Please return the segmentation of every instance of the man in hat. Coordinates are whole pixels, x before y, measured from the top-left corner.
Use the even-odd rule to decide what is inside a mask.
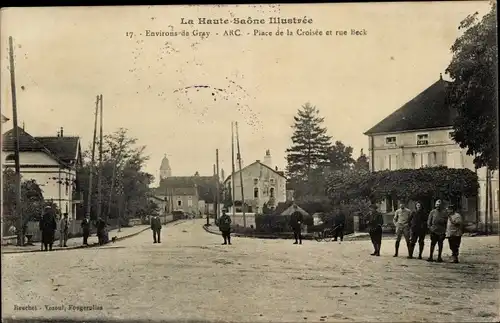
[[[345,220],[346,222],[345,210],[340,210],[340,212],[336,215],[335,220],[334,239],[334,241],[337,241],[340,236],[340,241],[343,241],[344,234]]]
[[[459,262],[458,258],[462,235],[463,235],[463,220],[461,215],[457,211],[456,207],[453,205],[449,205],[447,209],[448,217],[446,232],[446,236],[448,239],[449,245],[452,252],[453,263],[457,263]]]
[[[46,206],[43,214],[41,219],[39,223],[39,227],[42,233],[42,247],[44,251],[48,251],[48,250],[52,251],[54,239],[54,235],[57,228],[57,224],[53,210],[50,206]]]
[[[422,253],[423,255],[425,237],[427,233],[427,227],[428,213],[423,210],[421,202],[417,202],[415,206],[415,210],[416,211],[412,212],[410,223],[410,245],[410,253],[409,258],[413,258],[413,254],[415,247],[418,241],[419,247],[419,254],[418,259],[422,259]]]
[[[68,213],[64,213],[62,218],[61,218],[59,226],[60,232],[60,247],[67,247],[67,243],[69,230],[69,224]]]
[[[298,210],[298,207],[295,203],[293,206],[293,211],[290,217],[290,225],[294,233],[294,236],[295,240],[294,244],[302,244],[301,227],[303,219],[303,217],[302,213]]]
[[[435,202],[435,208],[430,212],[429,217],[427,223],[429,229],[431,241],[429,257],[427,261],[431,262],[434,261],[433,256],[436,244],[438,245],[438,255],[437,262],[442,262],[442,256],[443,244],[445,239],[447,222],[448,222],[448,214],[443,208],[441,199]]]
[[[396,209],[393,220],[396,229],[396,233],[395,252],[394,257],[398,257],[398,253],[400,244],[400,242],[403,235],[407,246],[408,252],[409,257],[411,253],[410,238],[410,230],[409,226],[411,211],[407,208],[403,202],[400,203],[400,207],[397,211]]]
[[[87,215],[81,222],[81,226],[83,234],[83,245],[88,245],[88,238],[90,235],[90,221]]]
[[[151,217],[151,229],[153,233],[153,238],[154,242],[152,243],[161,243],[161,229],[162,227],[161,220],[157,214],[156,214]]]
[[[227,245],[227,244],[231,245],[231,239],[230,235],[231,227],[231,219],[228,214],[227,216],[226,210],[223,210],[221,216],[218,221],[219,229],[221,231],[224,241],[223,245]]]
[[[375,256],[380,256],[380,252],[382,239],[382,233],[383,218],[382,213],[378,212],[376,204],[371,204],[366,223],[368,227],[371,240],[374,248],[374,252],[370,255]]]

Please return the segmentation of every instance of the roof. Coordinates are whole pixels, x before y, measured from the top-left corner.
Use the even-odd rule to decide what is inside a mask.
[[[164,195],[168,191],[173,190],[174,195],[195,195],[197,194],[200,200],[204,200],[211,203],[214,197],[216,190],[216,182],[214,176],[174,176],[160,180],[160,186],[154,190],[157,195]]]
[[[189,187],[169,188],[167,189],[158,187],[160,188],[158,188],[154,189],[154,193],[156,197],[161,196],[173,195],[176,196],[196,196],[197,192],[195,187]]]
[[[19,142],[19,148],[20,152],[43,152],[53,157],[60,162],[67,163],[76,159],[79,152],[79,137],[34,137],[18,126]],[[8,152],[15,151],[14,129],[12,129],[3,134],[3,143],[2,150]]]
[[[214,186],[216,185],[214,176],[175,176],[166,178],[160,180],[160,187],[168,187],[172,188],[187,187],[194,187],[195,185],[200,186]]]
[[[446,103],[446,89],[449,83],[441,78],[422,92],[413,99],[388,116],[366,132],[365,135],[370,135],[384,133],[391,133],[425,129],[429,129],[449,127],[453,126],[453,122],[456,116],[456,112]]]
[[[247,168],[253,165],[258,164],[259,164],[264,167],[267,168],[280,176],[284,178],[285,178],[284,172],[282,171],[278,171],[264,164],[258,160],[242,168],[241,170],[235,171],[235,174],[239,174],[240,171],[244,171]],[[231,175],[229,175],[224,181],[224,183],[228,181],[231,177]]]
[[[78,151],[79,137],[73,137],[36,137],[34,138],[43,144],[46,147],[53,153],[65,162],[70,161],[75,159]]]
[[[294,202],[290,201],[286,201],[288,202],[282,202],[277,205],[274,211],[275,214],[284,215],[288,215],[292,214],[293,210],[292,207],[294,204]],[[299,206],[297,206],[297,210],[304,215],[307,216],[310,214],[307,212]]]

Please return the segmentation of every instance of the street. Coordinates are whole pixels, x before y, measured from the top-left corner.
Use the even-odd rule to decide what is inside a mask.
[[[221,245],[222,237],[203,231],[204,219],[168,224],[162,231],[162,244],[153,244],[151,232],[147,231],[128,239],[101,247],[48,253],[2,254],[2,317],[85,318],[180,320],[283,322],[414,321],[493,321],[498,318],[498,237],[463,238],[460,264],[444,263],[429,263],[424,260],[408,259],[402,243],[400,258],[392,258],[394,240],[383,240],[381,257],[369,257],[372,251],[370,241],[352,241],[339,243],[321,243],[306,240],[303,245],[293,245],[291,240],[265,240],[246,238],[233,238],[232,246]],[[15,310],[15,306],[31,306],[31,309]],[[444,255],[447,262],[450,254],[446,244]],[[429,242],[425,243],[427,257]],[[61,308],[47,309],[45,305]]]

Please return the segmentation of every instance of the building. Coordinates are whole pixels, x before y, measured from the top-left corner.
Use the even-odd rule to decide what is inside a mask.
[[[197,215],[201,214],[207,214],[212,211],[209,206],[214,203],[216,195],[216,176],[200,176],[197,171],[194,176],[172,176],[172,171],[168,159],[165,154],[160,166],[160,180],[159,187],[152,189],[152,195],[157,199],[166,201],[166,212],[170,213],[173,211],[180,211]]]
[[[82,165],[82,160],[80,144],[80,138],[75,136],[65,136],[63,128],[58,132],[57,136],[41,137],[34,137],[21,128],[18,128],[19,136],[19,146],[20,152],[19,157],[20,165],[20,169],[22,180],[27,180],[31,179],[35,180],[41,189],[45,200],[51,200],[58,205],[62,213],[68,213],[69,219],[76,220],[76,215],[82,201],[82,197],[78,187],[77,168]],[[2,157],[4,158],[3,163],[4,169],[9,168],[14,168],[14,149],[15,141],[13,128],[3,135]]]
[[[262,209],[263,205],[266,203],[271,207],[286,201],[286,179],[283,172],[278,171],[277,167],[272,168],[271,157],[269,150],[267,150],[265,160],[266,164],[258,160],[234,173],[234,182],[231,174],[224,182],[225,191],[232,195],[234,186],[234,195],[233,199],[236,208],[236,212],[241,212],[242,198],[241,190],[240,171],[243,179],[243,192],[245,205],[247,206],[245,211],[252,213],[259,213]]]
[[[474,157],[466,154],[466,150],[461,148],[452,138],[452,128],[456,112],[445,102],[447,82],[440,77],[438,81],[433,84],[393,113],[365,132],[369,139],[370,160],[370,171],[406,169],[414,169],[423,167],[444,166],[451,168],[467,168],[476,171],[473,161]],[[478,194],[478,199],[462,199],[462,213],[467,215],[468,219],[484,224],[486,215],[486,168],[477,169],[480,188]],[[493,220],[498,223],[499,196],[498,171],[494,171],[492,177],[491,183],[493,199]],[[382,211],[391,212],[394,208],[397,201],[386,200],[381,206]]]

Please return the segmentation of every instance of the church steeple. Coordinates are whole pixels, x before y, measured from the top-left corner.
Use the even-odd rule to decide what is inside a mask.
[[[160,179],[164,179],[170,177],[171,177],[171,168],[169,164],[169,161],[166,154],[165,154],[162,160],[160,168]]]

